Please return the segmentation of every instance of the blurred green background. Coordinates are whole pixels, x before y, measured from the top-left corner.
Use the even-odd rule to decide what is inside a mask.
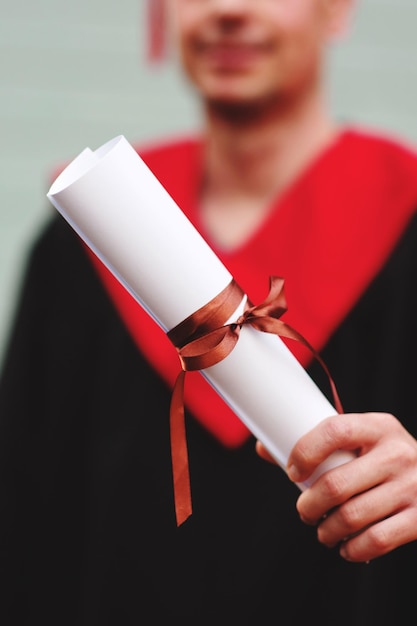
[[[53,209],[45,198],[55,168],[74,157],[86,146],[94,149],[112,137],[123,133],[133,143],[187,132],[198,126],[199,111],[192,92],[180,73],[173,59],[160,65],[149,64],[146,59],[146,0],[120,0],[106,3],[98,0],[0,0],[0,351],[0,360],[5,348],[28,249],[34,238]],[[329,72],[333,109],[340,119],[353,120],[398,136],[417,145],[417,0],[359,0],[351,36],[334,46]]]

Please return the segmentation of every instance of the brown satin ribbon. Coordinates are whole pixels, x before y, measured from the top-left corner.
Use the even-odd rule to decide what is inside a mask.
[[[192,514],[190,481],[184,415],[184,384],[186,371],[200,370],[214,365],[224,359],[233,349],[237,343],[242,326],[248,324],[257,330],[274,334],[300,342],[309,350],[322,366],[328,377],[336,409],[339,414],[343,411],[336,387],[327,367],[320,356],[304,337],[287,324],[279,319],[287,309],[287,305],[284,290],[284,278],[271,276],[268,297],[260,304],[255,306],[247,302],[243,314],[233,323],[226,323],[242,301],[245,294],[233,279],[226,288],[214,298],[167,333],[168,337],[177,349],[182,367],[174,385],[170,409],[170,429],[175,508],[178,527]]]

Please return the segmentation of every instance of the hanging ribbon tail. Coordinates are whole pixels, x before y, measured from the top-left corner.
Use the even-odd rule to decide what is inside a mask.
[[[184,383],[186,371],[204,369],[212,366],[224,359],[234,348],[239,338],[242,327],[248,324],[256,330],[273,334],[300,342],[308,349],[324,370],[329,380],[336,411],[343,414],[342,405],[334,382],[326,365],[320,355],[300,333],[278,318],[288,310],[284,292],[284,281],[281,277],[270,276],[270,292],[264,302],[255,306],[248,302],[244,311],[235,322],[225,324],[242,300],[243,292],[234,280],[210,302],[190,316],[169,332],[168,336],[177,349],[182,368],[176,380],[171,398],[170,417],[172,464],[173,472],[175,508],[178,527],[192,514],[190,484],[184,413]]]
[[[181,370],[176,380],[171,398],[170,415],[170,431],[174,494],[175,509],[177,526],[179,526],[185,522],[192,513],[191,493],[187,445],[185,428],[184,405],[183,401],[184,389],[185,371]]]

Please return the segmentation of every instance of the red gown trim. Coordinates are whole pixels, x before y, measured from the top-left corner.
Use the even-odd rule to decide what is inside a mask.
[[[270,274],[285,277],[288,311],[282,318],[303,335],[319,352],[367,288],[395,246],[417,206],[417,157],[411,149],[399,145],[394,141],[349,128],[312,164],[274,205],[262,225],[245,244],[232,251],[223,251],[210,241],[199,222],[197,197],[201,176],[200,142],[190,139],[138,152],[190,220],[203,235],[253,303],[262,302],[267,292]],[[91,257],[105,286],[121,317],[137,345],[152,366],[171,388],[180,369],[178,355],[166,335],[101,262],[91,252]],[[251,433],[197,371],[186,376],[185,405],[198,421],[225,446],[234,448],[242,444]],[[308,365],[312,354],[291,341],[288,346],[304,366]]]

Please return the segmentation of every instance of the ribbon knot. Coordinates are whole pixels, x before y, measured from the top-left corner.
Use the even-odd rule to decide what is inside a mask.
[[[326,366],[320,356],[302,335],[279,318],[288,310],[284,290],[284,278],[271,275],[269,293],[264,301],[257,306],[247,301],[242,312],[234,322],[227,322],[242,304],[246,295],[233,279],[225,289],[209,302],[167,333],[168,337],[177,349],[182,368],[175,382],[171,399],[170,414],[170,429],[175,508],[178,527],[192,514],[190,483],[184,413],[184,384],[186,371],[202,370],[212,366],[224,359],[233,350],[238,340],[243,325],[249,325],[258,331],[270,333],[300,342],[308,349],[319,362],[328,376],[336,409],[339,413],[344,412],[334,383]]]

